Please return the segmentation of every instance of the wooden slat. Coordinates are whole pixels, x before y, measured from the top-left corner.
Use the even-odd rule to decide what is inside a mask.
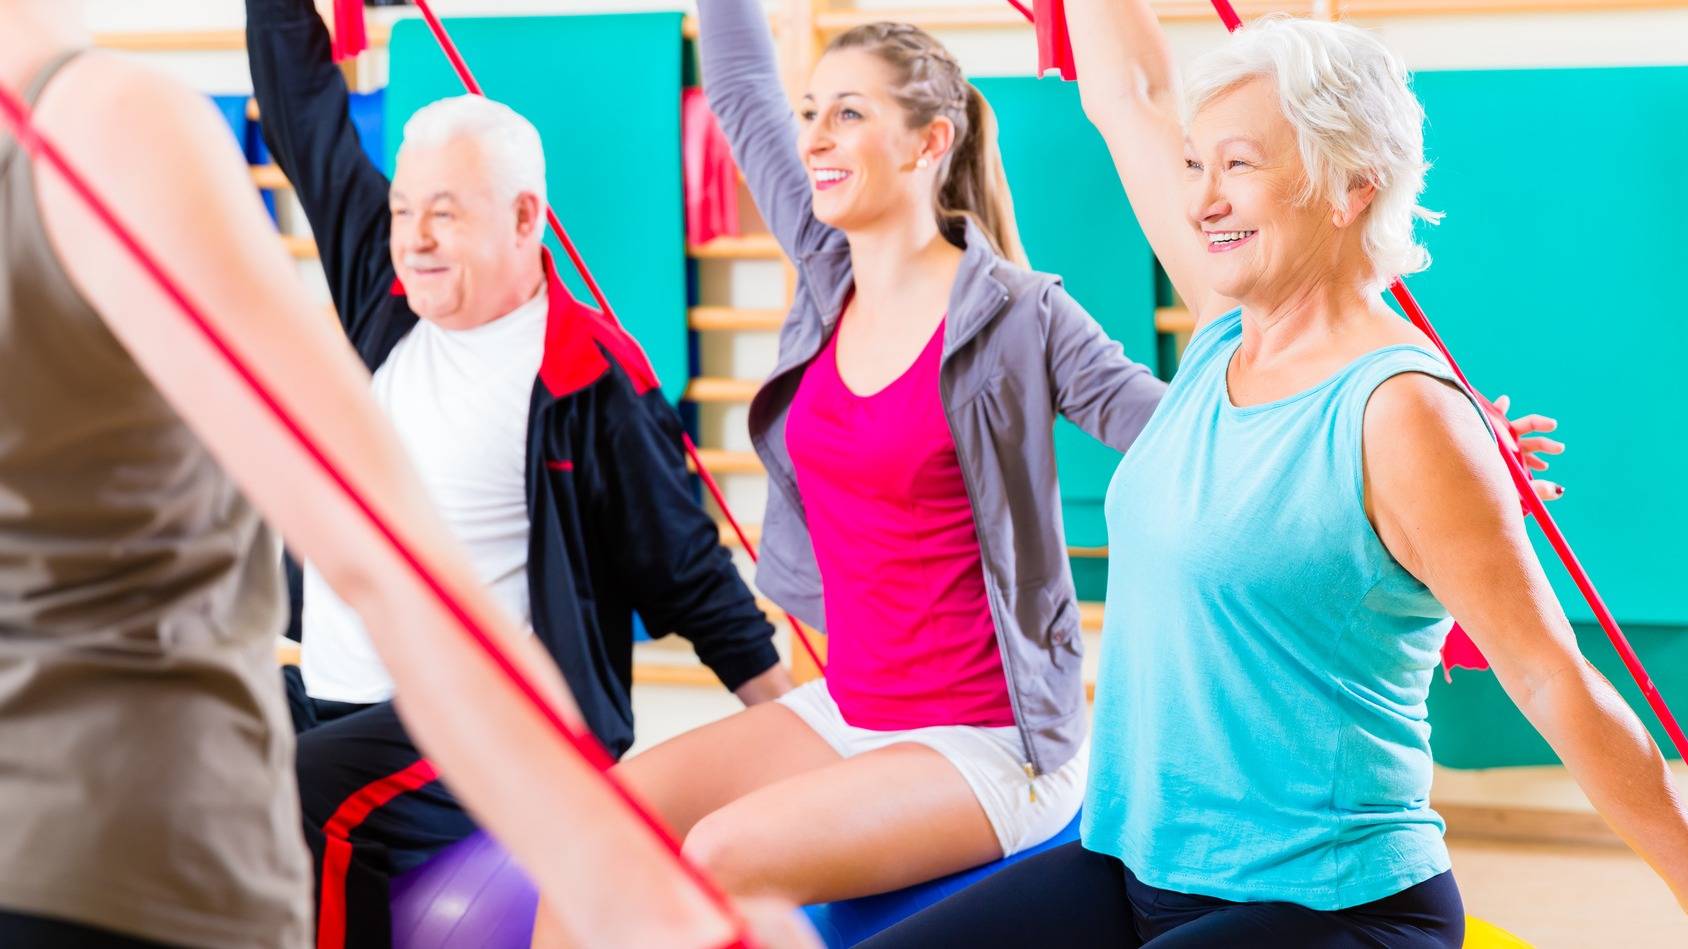
[[[1688,0],[1332,0],[1337,16],[1349,17],[1546,13],[1607,12],[1619,10],[1647,10],[1688,9]]]
[[[93,37],[95,46],[108,49],[135,52],[203,52],[240,51],[245,49],[245,32],[241,29],[210,29],[206,30],[143,31],[116,31],[97,33]]]
[[[696,377],[688,384],[683,399],[700,403],[749,403],[761,384],[758,380],[717,377]]]
[[[729,524],[721,521],[718,525],[722,545],[731,549],[739,549],[743,546]],[[761,524],[741,523],[750,542],[760,548],[761,532]]]
[[[1312,0],[1233,0],[1233,5],[1241,17],[1246,21],[1275,12],[1285,12],[1299,16],[1315,16],[1318,5]],[[1154,0],[1153,7],[1158,17],[1164,21],[1190,20],[1211,22],[1218,26],[1219,21],[1210,0]]]
[[[280,235],[280,239],[289,254],[297,260],[314,260],[318,258],[318,250],[312,238],[295,235]]]
[[[1098,631],[1102,628],[1103,604],[1096,602],[1080,602],[1079,605],[1081,629],[1088,632]]]
[[[720,237],[703,244],[688,246],[687,252],[689,256],[699,259],[780,259],[783,255],[777,242],[770,234],[757,234],[738,237]]]
[[[844,32],[857,26],[880,21],[908,22],[929,29],[973,30],[1030,27],[1028,21],[1010,5],[1005,4],[950,6],[932,8],[912,7],[904,8],[822,9],[815,14],[816,28],[824,33]]]
[[[291,188],[290,183],[279,167],[273,164],[251,167],[251,175],[255,186],[262,190],[282,190]]]
[[[741,331],[764,332],[778,331],[783,324],[787,312],[780,309],[754,309],[727,307],[702,306],[688,310],[688,327],[696,331]]]
[[[765,474],[764,468],[756,453],[747,451],[731,451],[719,449],[699,448],[698,456],[711,473],[717,475],[740,474]],[[688,467],[696,470],[688,457]]]
[[[1157,332],[1168,334],[1187,334],[1194,330],[1195,320],[1193,315],[1186,309],[1179,307],[1156,308],[1155,315],[1155,324]]]
[[[644,663],[635,661],[633,668],[633,681],[635,685],[679,686],[690,687],[721,687],[720,681],[710,669],[700,663],[689,664]]]
[[[238,28],[226,29],[151,30],[139,31],[107,31],[95,33],[93,37],[94,45],[101,48],[132,52],[160,53],[169,52],[231,52],[245,50],[245,30]],[[368,41],[372,49],[383,49],[389,44],[391,29],[389,23],[369,22],[367,30]]]
[[[987,30],[1029,28],[1031,24],[1009,4],[1003,3],[948,6],[875,7],[864,9],[823,9],[815,14],[816,28],[823,33],[838,33],[869,23],[883,21],[907,22],[931,30]],[[1153,5],[1161,20],[1216,20],[1210,0],[1159,0]],[[1242,16],[1249,18],[1276,11],[1284,11],[1310,16],[1315,8],[1312,0],[1289,2],[1266,0],[1242,0],[1235,4]]]
[[[276,660],[278,665],[298,665],[301,660],[301,648],[299,643],[288,640],[283,640],[276,645]]]

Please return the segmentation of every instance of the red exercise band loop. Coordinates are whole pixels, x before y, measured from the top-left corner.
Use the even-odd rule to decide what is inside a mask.
[[[642,370],[650,387],[657,385],[654,369],[635,339],[626,332],[554,210],[547,207],[549,225],[613,331],[624,343],[622,355],[632,355],[639,365],[628,368],[630,372]],[[469,93],[484,96],[484,92],[443,23],[432,10],[428,0],[415,0],[416,6],[455,72]],[[753,562],[759,562],[756,549],[728,504],[723,492],[703,461],[697,448],[689,434],[682,434],[683,447],[709,493]],[[825,665],[803,625],[790,612],[785,612],[785,618],[816,667],[824,674]]]
[[[492,640],[490,634],[451,591],[436,577],[297,420],[251,366],[228,342],[178,283],[32,121],[30,108],[7,87],[0,86],[0,114],[15,132],[19,144],[27,154],[51,167],[88,209],[287,432],[292,439],[343,494],[520,695],[583,758],[594,766],[619,800],[671,851],[683,874],[717,906],[734,927],[733,949],[752,945],[746,924],[721,890],[680,854],[678,843],[663,824],[608,770],[614,761],[591,734],[574,728],[543,698],[537,687]]]

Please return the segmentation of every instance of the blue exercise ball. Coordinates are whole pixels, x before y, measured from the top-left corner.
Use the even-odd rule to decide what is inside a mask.
[[[1048,840],[1005,859],[893,892],[805,907],[805,912],[828,949],[847,949],[887,928],[1023,859],[1079,838],[1080,816],[1075,816],[1067,826]]]

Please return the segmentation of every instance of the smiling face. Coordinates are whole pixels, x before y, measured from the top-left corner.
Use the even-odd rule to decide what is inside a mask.
[[[823,222],[847,232],[871,227],[891,217],[912,214],[931,216],[938,171],[953,138],[954,126],[941,116],[921,128],[910,128],[910,116],[893,95],[891,67],[880,58],[858,47],[829,51],[818,63],[800,107],[799,152],[809,172],[815,217]]]
[[[1246,303],[1271,304],[1318,275],[1365,266],[1358,228],[1350,226],[1365,206],[1362,195],[1341,211],[1320,202],[1305,202],[1306,174],[1293,127],[1284,116],[1272,81],[1255,77],[1210,100],[1191,120],[1186,143],[1187,213],[1193,229],[1208,250],[1213,288],[1223,295]]]
[[[538,250],[538,197],[527,193],[508,199],[506,190],[496,187],[483,149],[472,137],[460,136],[438,145],[414,145],[400,151],[390,191],[390,253],[412,310],[422,318],[452,330],[474,327],[498,318],[532,297],[536,288],[533,277]]]

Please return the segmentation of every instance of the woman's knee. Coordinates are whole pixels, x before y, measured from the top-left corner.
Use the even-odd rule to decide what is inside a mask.
[[[681,852],[687,859],[710,875],[727,891],[736,895],[757,895],[777,892],[776,881],[771,879],[769,853],[771,842],[765,840],[759,827],[748,817],[729,807],[711,813],[698,820],[684,839]]]

